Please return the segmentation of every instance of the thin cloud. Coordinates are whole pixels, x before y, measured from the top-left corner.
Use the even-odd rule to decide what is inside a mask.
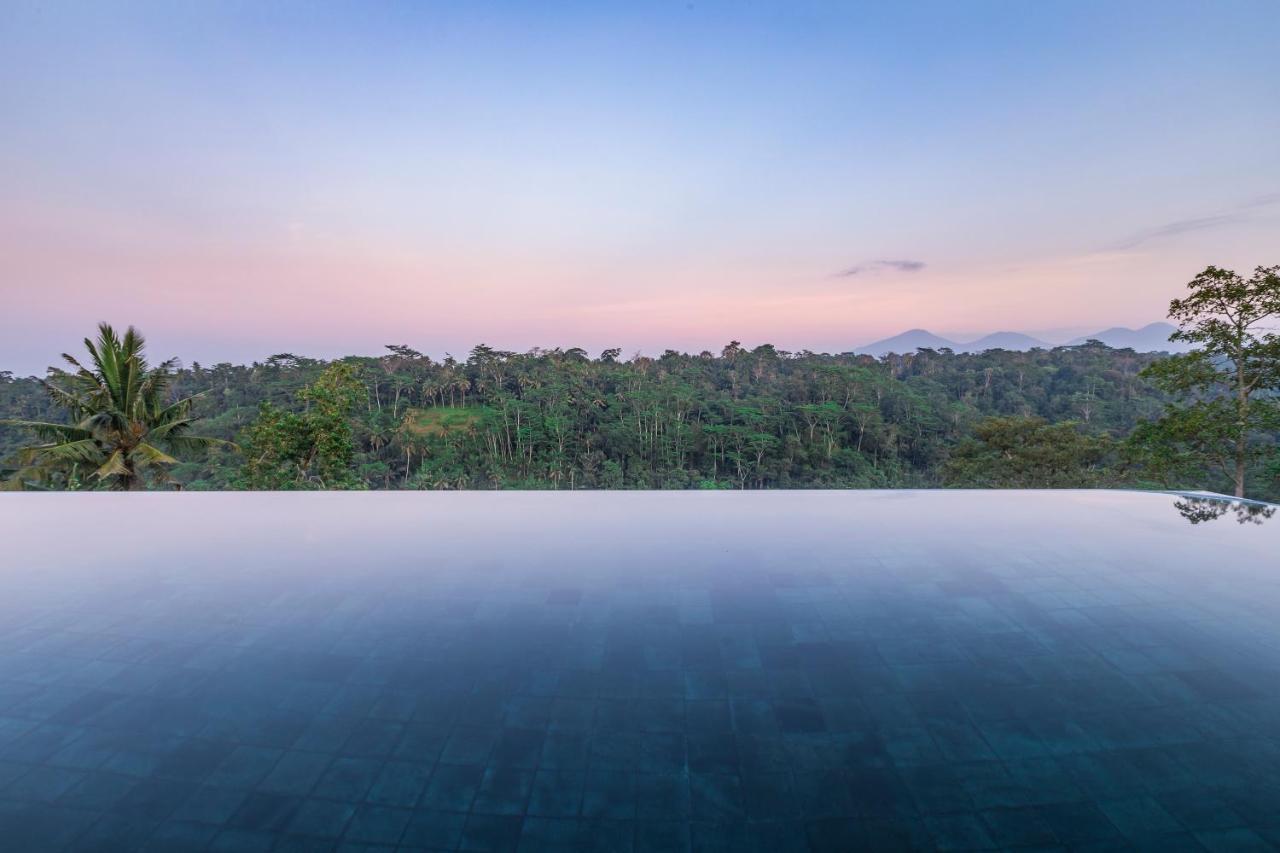
[[[1280,193],[1272,193],[1238,204],[1235,208],[1223,213],[1175,221],[1140,232],[1116,244],[1111,248],[1121,250],[1134,248],[1148,241],[1234,225],[1249,221],[1255,217],[1257,212],[1280,203]]]
[[[884,259],[867,262],[850,267],[835,273],[832,277],[839,278],[847,278],[871,273],[884,272],[914,273],[923,270],[927,265],[923,261],[907,259],[891,260]]]
[[[1241,205],[1239,209],[1246,210],[1250,210],[1267,207],[1273,205],[1280,204],[1280,192],[1259,196]]]

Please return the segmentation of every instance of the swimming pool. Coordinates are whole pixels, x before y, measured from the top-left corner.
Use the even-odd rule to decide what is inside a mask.
[[[896,492],[614,493],[0,494],[0,834],[8,849],[814,850],[1130,846],[1158,849],[1237,849],[1280,844],[1280,522],[1257,508],[1147,492]]]

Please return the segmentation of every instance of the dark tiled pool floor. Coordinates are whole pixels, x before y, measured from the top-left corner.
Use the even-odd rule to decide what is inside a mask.
[[[1233,516],[1190,525],[1167,496],[1114,493],[781,493],[737,495],[618,494],[2,496],[5,561],[0,598],[0,845],[6,850],[267,850],[770,851],[900,849],[1250,850],[1280,843],[1280,525],[1237,524]]]

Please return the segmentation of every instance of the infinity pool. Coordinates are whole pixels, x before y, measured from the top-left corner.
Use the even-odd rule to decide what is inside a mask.
[[[765,850],[1056,848],[1267,849],[1280,843],[1280,523],[1254,508],[1166,495],[1116,492],[891,492],[617,493],[0,494],[0,847],[6,850]]]

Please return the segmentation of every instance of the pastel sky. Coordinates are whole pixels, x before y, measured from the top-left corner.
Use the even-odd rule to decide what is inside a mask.
[[[378,352],[385,343],[462,356],[478,341],[505,349],[563,346],[647,351],[719,349],[728,340],[839,352],[914,326],[957,337],[1013,328],[1060,340],[1076,333],[1158,320],[1189,278],[1209,263],[1243,269],[1280,262],[1280,7],[1274,0],[871,3],[743,2],[259,2],[59,3],[10,0],[0,11],[0,369],[37,374],[102,320],[141,327],[156,355],[203,361],[259,359],[280,351],[317,356]]]

